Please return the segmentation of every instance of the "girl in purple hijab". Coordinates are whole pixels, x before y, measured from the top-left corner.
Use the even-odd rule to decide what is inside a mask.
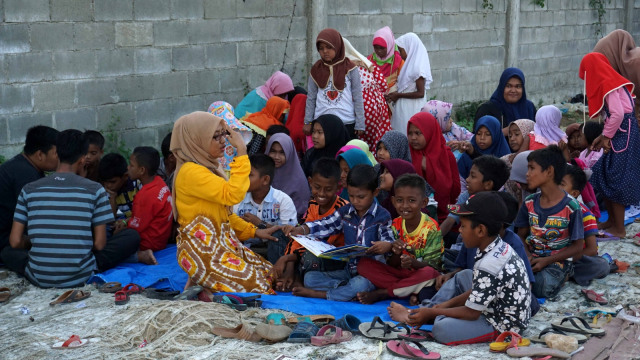
[[[265,153],[273,159],[276,165],[275,174],[272,183],[273,188],[280,190],[290,196],[296,207],[298,218],[301,218],[307,210],[311,195],[307,179],[304,174],[297,155],[293,141],[289,136],[283,133],[278,133],[272,135],[266,147]]]

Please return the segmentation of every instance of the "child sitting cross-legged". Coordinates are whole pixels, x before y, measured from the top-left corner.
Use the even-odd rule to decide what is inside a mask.
[[[552,145],[545,148],[531,152],[527,157],[528,167],[526,178],[529,188],[539,188],[540,192],[527,196],[513,225],[518,228],[518,234],[523,242],[533,270],[535,278],[532,289],[535,296],[541,298],[552,298],[559,292],[568,278],[573,275],[573,258],[581,256],[584,242],[584,230],[582,220],[582,212],[579,202],[564,192],[560,185],[565,174],[567,165],[562,152],[558,146]]]
[[[439,274],[438,270],[441,266],[441,258],[444,248],[441,234],[437,222],[420,210],[427,205],[428,200],[426,196],[427,184],[423,178],[416,174],[406,174],[401,176],[395,181],[393,203],[400,217],[393,220],[393,227],[397,237],[393,245],[392,253],[385,264],[370,258],[363,258],[358,263],[358,273],[368,279],[378,288],[374,291],[357,293],[360,303],[369,304],[391,297],[400,297],[417,296],[421,289],[432,284]]]
[[[368,246],[367,254],[371,256],[387,254],[391,250],[394,239],[393,232],[391,228],[391,218],[388,212],[374,201],[377,191],[378,182],[375,170],[372,166],[361,164],[353,167],[347,177],[347,189],[351,203],[342,207],[326,218],[312,222],[308,222],[296,227],[285,227],[285,235],[312,235],[323,238],[343,232],[345,245],[361,245]],[[342,269],[333,271],[309,271],[304,276],[304,287],[293,287],[293,294],[299,296],[322,298],[338,301],[349,301],[353,299],[361,292],[371,291],[375,288],[371,282],[357,273],[357,266],[358,258],[352,258]]]
[[[264,229],[280,225],[297,225],[297,215],[296,208],[291,198],[282,191],[275,189],[271,186],[276,169],[274,159],[264,154],[254,154],[249,157],[251,165],[251,171],[249,175],[250,184],[245,198],[238,204],[234,206],[234,212],[244,220],[256,226],[260,229]],[[284,237],[279,241],[267,241],[267,260],[274,264],[283,255],[287,244]],[[262,243],[262,239],[255,238],[245,241],[245,245],[251,244]],[[278,237],[278,231],[273,236]]]
[[[133,202],[131,219],[127,222],[128,228],[136,230],[140,236],[140,249],[128,260],[132,262],[139,262],[151,265],[158,264],[152,252],[165,249],[172,230],[172,221],[173,223],[171,192],[161,177],[156,175],[160,162],[160,157],[158,151],[151,147],[144,146],[135,148],[130,158],[128,169],[129,178],[134,181],[139,181],[143,187],[137,193]],[[120,232],[116,229],[115,233]]]
[[[323,219],[330,216],[339,209],[349,203],[337,195],[341,174],[341,170],[337,160],[330,158],[321,158],[314,165],[309,182],[311,190],[312,198],[309,202],[308,209],[303,218],[303,222],[311,222]],[[302,278],[307,271],[326,271],[338,264],[334,261],[320,258],[307,251],[304,247],[294,240],[289,240],[284,254],[274,265],[273,270],[275,281],[275,289],[279,291],[290,291],[294,287],[303,287]],[[326,241],[330,244],[339,247],[344,245],[344,237],[341,232],[328,237]]]
[[[392,302],[388,309],[393,320],[405,322],[412,326],[419,326],[433,322],[432,335],[438,342],[448,345],[466,344],[491,341],[504,331],[513,331],[521,334],[529,324],[531,299],[527,271],[522,260],[509,244],[503,241],[499,234],[507,215],[507,209],[500,196],[494,192],[481,192],[472,196],[463,205],[450,205],[449,210],[461,217],[460,231],[466,248],[478,248],[473,270],[464,270],[456,274],[452,280],[456,285],[456,296],[447,301],[432,307],[424,307],[409,310],[403,306]]]
[[[588,286],[592,279],[603,278],[609,274],[610,270],[609,262],[598,255],[598,248],[597,239],[598,231],[596,218],[581,201],[581,193],[584,189],[587,183],[587,177],[584,171],[579,167],[575,165],[567,165],[567,174],[563,177],[561,188],[570,195],[579,201],[583,217],[584,239],[584,247],[582,253],[582,257],[574,262],[574,269],[573,280],[581,286]]]

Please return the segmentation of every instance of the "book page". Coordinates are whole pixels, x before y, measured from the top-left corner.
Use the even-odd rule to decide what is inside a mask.
[[[307,235],[293,235],[290,237],[299,243],[314,255],[318,256],[324,252],[329,251],[336,248],[333,245],[326,243],[311,236]]]

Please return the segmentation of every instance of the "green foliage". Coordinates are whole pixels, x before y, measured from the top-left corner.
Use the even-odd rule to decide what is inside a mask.
[[[483,9],[488,10],[492,10],[494,7],[491,1],[492,0],[483,0],[482,5]]]
[[[125,159],[128,159],[131,153],[131,149],[128,148],[120,136],[119,126],[121,122],[120,117],[112,113],[111,120],[107,125],[104,133],[105,141],[105,145],[104,149],[105,153],[112,153],[110,152],[118,153],[125,157]]]
[[[598,19],[594,24],[596,28],[595,29],[595,36],[599,36],[603,34],[603,23],[604,17],[606,13],[605,5],[605,1],[610,4],[612,0],[589,0],[589,6],[597,13]]]
[[[473,127],[475,115],[478,108],[481,104],[486,101],[469,101],[461,103],[455,106],[454,116],[454,120],[457,125],[464,127],[471,132],[473,132]]]
[[[531,3],[538,6],[542,8],[544,8],[545,4],[545,0],[531,0]]]
[[[4,163],[6,160],[6,158],[2,155],[0,155],[0,164]]]

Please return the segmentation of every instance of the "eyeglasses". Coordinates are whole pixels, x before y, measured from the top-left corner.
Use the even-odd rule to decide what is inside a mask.
[[[221,138],[224,137],[231,135],[229,131],[225,130],[224,131],[218,134],[213,136],[213,140],[218,141],[220,141]]]

